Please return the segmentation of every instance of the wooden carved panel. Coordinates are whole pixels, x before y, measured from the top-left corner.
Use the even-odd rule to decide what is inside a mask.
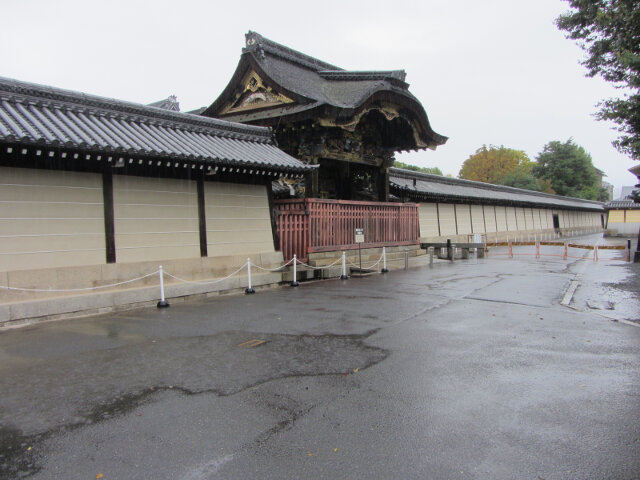
[[[222,115],[261,109],[266,108],[293,103],[292,99],[283,94],[273,90],[272,88],[265,85],[261,77],[254,71],[249,71],[244,77],[235,95],[235,98],[224,107],[220,113]]]

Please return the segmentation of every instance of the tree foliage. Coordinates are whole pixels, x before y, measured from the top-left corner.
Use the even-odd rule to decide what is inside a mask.
[[[404,163],[396,160],[393,166],[399,168],[415,171],[423,173],[433,174],[443,176],[442,170],[437,167],[421,167],[414,165]]]
[[[524,151],[507,148],[503,146],[498,147],[485,145],[480,148],[464,162],[459,174],[459,178],[478,181],[487,183],[502,184],[505,177],[510,174],[516,172],[523,175],[531,172],[531,162],[527,155]]]
[[[577,41],[587,54],[586,59],[582,62],[591,77],[598,75],[618,88],[626,89],[622,97],[605,100],[599,104],[600,110],[595,117],[601,120],[610,120],[616,123],[621,134],[614,142],[614,146],[620,151],[640,161],[640,2],[636,0],[567,0],[572,10],[556,18],[558,28],[567,32],[567,37]]]
[[[505,175],[501,183],[503,185],[518,188],[549,193],[555,193],[550,182],[546,180],[540,180],[534,176],[530,168],[525,169],[519,168]]]
[[[545,145],[542,152],[536,158],[537,162],[533,165],[532,172],[534,176],[543,181],[549,182],[556,193],[560,195],[596,200],[601,199],[601,189],[598,183],[598,177],[590,155],[580,146],[574,143],[571,138],[565,142],[552,141]]]

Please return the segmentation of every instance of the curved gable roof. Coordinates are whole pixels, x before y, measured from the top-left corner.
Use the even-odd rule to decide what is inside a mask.
[[[363,112],[371,103],[381,100],[396,104],[415,118],[420,127],[422,139],[425,145],[433,148],[446,142],[447,138],[433,131],[424,109],[418,99],[408,91],[409,85],[405,82],[406,74],[403,70],[381,71],[348,71],[274,42],[254,32],[248,32],[246,36],[246,45],[235,73],[223,93],[201,114],[214,117],[221,116],[228,119],[241,122],[254,122],[293,115],[309,115],[311,110],[320,109],[343,121]],[[226,115],[221,115],[222,106],[230,101],[237,90],[239,81],[250,69],[254,69],[276,88],[294,98],[295,104]]]

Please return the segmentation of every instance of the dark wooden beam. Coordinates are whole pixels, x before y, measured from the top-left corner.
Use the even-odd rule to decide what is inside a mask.
[[[109,167],[102,172],[103,188],[104,224],[105,232],[106,263],[116,263],[115,223],[114,210],[113,180],[112,173]]]
[[[454,215],[456,231],[456,235],[458,235],[458,231],[457,216],[457,207],[455,203],[454,206]]]
[[[206,218],[204,184],[204,178],[203,174],[200,174],[197,179],[197,200],[198,208],[199,230],[200,253],[201,257],[208,257],[207,242]]]
[[[279,237],[277,233],[276,212],[274,207],[272,185],[272,180],[267,178],[265,181],[267,192],[268,203],[270,215],[271,226],[274,248],[275,251],[280,251]]]
[[[306,175],[305,180],[305,198],[318,198],[318,187],[319,173],[319,169],[316,168]]]
[[[377,180],[378,200],[382,202],[389,202],[389,169],[385,167],[380,169],[377,175]]]

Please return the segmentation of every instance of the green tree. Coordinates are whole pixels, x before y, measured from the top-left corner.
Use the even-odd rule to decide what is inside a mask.
[[[618,131],[622,133],[613,143],[617,149],[635,159],[640,161],[640,3],[636,0],[567,0],[572,10],[556,18],[558,28],[567,32],[567,37],[577,41],[587,54],[587,58],[581,62],[587,69],[587,75],[591,77],[599,75],[607,81],[624,90],[622,97],[605,100],[599,104],[600,109],[596,116],[599,120],[610,120],[618,125]]]
[[[486,183],[502,184],[505,177],[509,174],[516,172],[523,175],[530,172],[532,162],[524,151],[507,148],[503,146],[497,147],[491,145],[488,147],[485,145],[480,148],[464,162],[459,173],[459,178],[478,181]]]
[[[536,157],[537,162],[533,165],[532,174],[540,180],[550,182],[554,191],[559,195],[597,200],[599,195],[599,186],[595,168],[592,163],[592,158],[582,147],[574,143],[571,138],[565,142],[552,141],[545,145],[542,152]]]
[[[540,183],[530,171],[526,171],[526,169],[515,169],[504,176],[501,183],[502,185],[531,190],[538,191],[542,190]]]
[[[433,174],[443,176],[442,171],[437,167],[421,167],[414,165],[404,163],[396,160],[393,165],[395,167],[424,173]]]

